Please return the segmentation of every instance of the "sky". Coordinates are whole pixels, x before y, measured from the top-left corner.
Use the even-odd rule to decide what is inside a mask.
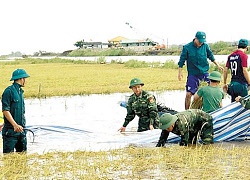
[[[236,0],[160,0],[155,1],[149,0],[10,0],[6,1],[2,0],[0,4],[1,9],[0,14],[0,20],[1,24],[0,33],[0,55],[4,55],[19,51],[23,54],[32,54],[35,52],[42,51],[60,53],[64,51],[76,49],[74,43],[81,40],[90,41],[98,41],[105,42],[117,36],[122,36],[131,39],[137,39],[150,38],[160,43],[170,44],[185,44],[189,42],[194,38],[197,31],[204,31],[207,36],[207,42],[212,43],[220,41],[237,41],[242,38],[246,39],[250,39],[250,27],[248,23],[248,16],[247,0],[236,1]]]

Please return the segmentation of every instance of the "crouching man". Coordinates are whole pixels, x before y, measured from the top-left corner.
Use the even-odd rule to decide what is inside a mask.
[[[213,131],[212,116],[209,114],[204,112],[204,111],[197,109],[190,109],[185,111],[177,113],[178,114],[173,115],[169,113],[167,113],[163,114],[160,118],[160,127],[158,128],[162,129],[162,132],[156,147],[160,147],[165,145],[166,142],[170,132],[180,136],[181,138],[180,145],[182,146],[186,146],[189,144],[196,144],[198,138],[200,137],[202,142],[200,143],[205,144],[212,144],[213,142]]]

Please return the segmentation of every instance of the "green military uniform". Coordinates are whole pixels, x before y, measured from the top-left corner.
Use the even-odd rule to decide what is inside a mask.
[[[176,117],[176,119],[171,122],[175,123],[172,133],[173,133],[180,136],[181,140],[180,145],[182,145],[186,146],[191,143],[196,143],[197,139],[197,136],[200,130],[200,136],[203,144],[208,144],[213,143],[213,131],[212,116],[199,109],[190,109],[185,111],[177,113],[176,115],[171,115],[172,117]],[[161,116],[160,123],[160,128],[163,129],[160,138],[156,147],[163,146],[167,140],[169,133],[165,128],[164,125],[161,125],[162,121],[161,119],[164,119],[165,114]],[[171,127],[169,125],[167,128]]]
[[[247,109],[250,109],[250,99],[248,94],[247,98],[245,97],[241,97],[240,100],[239,100],[242,106]]]
[[[149,125],[153,125],[155,129],[159,127],[159,117],[156,102],[155,97],[151,94],[143,90],[140,96],[136,96],[135,94],[132,94],[128,100],[127,107],[127,114],[125,118],[125,123],[124,121],[123,127],[126,127],[129,123],[131,121],[135,118],[136,114],[139,118],[138,127],[138,132],[149,130]]]
[[[14,82],[12,85],[7,87],[4,91],[2,95],[2,111],[9,111],[13,118],[16,123],[24,128],[25,128],[26,122],[25,115],[24,117],[25,111],[25,106],[23,94],[23,89],[22,89],[20,84]],[[17,153],[18,152],[27,151],[27,144],[26,133],[24,132],[15,132],[13,127],[11,123],[9,122],[5,116],[4,117],[4,126],[2,130],[3,144],[3,153],[5,153],[14,152],[14,148],[15,148]],[[22,69],[17,69],[15,72],[14,70],[11,80],[16,80],[22,78],[26,78],[30,76]]]
[[[201,87],[197,92],[198,97],[202,97],[202,110],[208,113],[212,112],[220,108],[220,105],[223,98],[224,100],[224,94],[222,89],[217,84],[216,86],[212,86],[210,85]],[[221,81],[221,73],[220,73],[217,71],[212,71],[208,77],[212,82],[210,83],[217,83]]]

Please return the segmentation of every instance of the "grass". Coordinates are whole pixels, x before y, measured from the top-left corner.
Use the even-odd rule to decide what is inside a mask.
[[[181,147],[177,145],[171,145],[165,148],[143,148],[130,146],[126,148],[106,151],[93,152],[87,151],[63,152],[52,152],[41,154],[24,154],[12,153],[0,157],[0,179],[11,179],[15,180],[26,179],[117,179],[228,179],[247,179],[250,175],[249,169],[250,163],[249,157],[250,151],[249,146],[233,147],[208,146],[186,147]],[[186,80],[178,81],[177,76],[178,72],[177,65],[172,62],[168,62],[164,64],[156,63],[144,63],[132,60],[124,64],[117,63],[105,64],[105,59],[101,58],[96,63],[84,61],[78,61],[54,59],[53,60],[31,59],[20,60],[12,62],[0,62],[0,72],[1,80],[0,87],[2,92],[11,83],[9,80],[13,71],[17,68],[24,68],[31,77],[27,79],[27,84],[24,89],[26,98],[58,96],[82,95],[96,93],[101,94],[105,93],[126,92],[132,92],[128,87],[129,82],[133,77],[140,77],[145,84],[144,89],[151,91],[178,90],[184,90]],[[183,68],[184,78],[187,74]],[[211,69],[215,68],[211,65]]]
[[[226,148],[214,145],[209,146],[183,147],[177,145],[173,145],[166,148],[147,148],[131,147],[107,151],[91,152],[84,151],[66,152],[53,152],[41,155],[35,154],[28,155],[22,154],[9,154],[4,156],[1,160],[2,164],[0,167],[1,174],[0,179],[84,179],[88,180],[99,179],[167,179],[171,180],[182,179],[199,179],[206,180],[211,179],[215,180],[226,179],[248,179],[250,175],[249,169],[250,163],[249,157],[250,147],[230,147]]]
[[[27,79],[26,87],[24,89],[26,98],[60,96],[82,95],[95,94],[102,94],[130,92],[132,91],[128,88],[130,80],[135,77],[140,78],[145,84],[144,89],[150,91],[181,90],[185,90],[185,79],[182,81],[178,81],[178,66],[172,61],[168,61],[162,65],[160,62],[149,63],[133,60],[131,60],[122,65],[120,62],[113,62],[109,64],[101,63],[106,61],[101,56],[96,62],[86,61],[63,60],[58,58],[52,59],[31,59],[17,60],[13,62],[0,62],[0,73],[1,79],[0,88],[2,92],[7,86],[11,84],[10,79],[13,71],[18,68],[24,68],[31,77]],[[184,67],[183,70],[183,76],[186,77],[187,73]],[[213,63],[210,69],[214,69]]]
[[[174,90],[179,89],[184,89],[184,82],[177,81],[177,69],[159,67],[160,64],[156,64],[158,67],[148,67],[153,65],[144,66],[140,66],[139,62],[133,62],[133,64],[121,64],[117,63],[105,64],[97,64],[85,62],[85,64],[81,64],[73,61],[64,61],[58,60],[58,63],[54,60],[45,60],[41,62],[41,60],[20,60],[9,64],[5,63],[0,63],[0,73],[1,79],[0,88],[2,92],[7,86],[11,84],[10,79],[13,71],[17,68],[24,68],[31,77],[27,79],[26,87],[24,89],[26,98],[33,97],[67,96],[74,95],[100,94],[104,94],[120,92],[130,92],[132,91],[128,88],[130,80],[135,77],[140,77],[145,84],[145,89],[152,91]],[[132,66],[138,67],[136,69]]]

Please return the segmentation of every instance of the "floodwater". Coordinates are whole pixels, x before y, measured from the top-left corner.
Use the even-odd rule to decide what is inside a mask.
[[[177,55],[171,56],[173,55],[170,55],[166,56],[105,56],[105,61],[108,63],[112,62],[110,61],[125,62],[132,59],[135,60],[149,62],[159,62],[164,63],[167,61],[171,60],[175,62],[176,63],[178,63],[180,56],[175,56]],[[93,56],[89,57],[59,57],[63,59],[82,60],[97,61],[100,57],[98,56]],[[215,58],[217,62],[221,63],[225,63],[227,59],[228,55],[214,55]],[[56,57],[43,57],[41,58],[43,59],[51,59]],[[34,57],[32,58],[40,58],[42,57]],[[102,58],[104,58],[103,56]]]
[[[121,133],[117,131],[123,124],[126,113],[126,109],[120,106],[120,102],[125,100],[130,93],[113,93],[115,94],[101,95],[96,94],[83,96],[58,97],[54,97],[43,99],[26,99],[26,115],[27,127],[31,129],[34,133],[34,143],[32,133],[27,132],[28,140],[28,153],[42,153],[52,151],[64,151],[87,150],[97,151],[102,150],[107,150],[125,147],[132,144],[138,146],[142,145],[150,146],[154,146],[159,137],[161,131],[158,129],[140,133],[136,133],[138,120],[137,116],[126,128],[126,133]],[[184,105],[185,91],[166,91],[164,92],[154,92],[158,102],[166,105],[166,106],[178,111],[184,111]],[[229,97],[227,97],[223,100],[223,104],[226,105],[230,103]],[[2,152],[2,144],[1,146],[0,152]]]

